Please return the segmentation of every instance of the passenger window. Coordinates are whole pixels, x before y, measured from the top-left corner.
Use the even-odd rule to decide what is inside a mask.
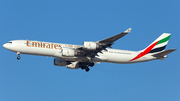
[[[11,43],[13,42],[9,42],[7,43]]]

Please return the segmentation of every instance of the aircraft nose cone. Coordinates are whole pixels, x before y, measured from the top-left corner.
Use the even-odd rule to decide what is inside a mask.
[[[4,45],[3,43],[3,47],[7,49],[9,48],[6,42]]]
[[[3,44],[3,47],[6,48],[7,44]]]

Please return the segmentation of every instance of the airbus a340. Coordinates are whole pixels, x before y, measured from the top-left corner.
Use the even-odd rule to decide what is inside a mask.
[[[131,31],[131,27],[125,31],[121,33],[116,35],[99,41],[93,42],[83,42],[83,46],[77,45],[64,44],[58,43],[44,42],[40,41],[24,40],[14,40],[4,44],[3,47],[4,47],[9,50],[17,53],[18,57],[17,56],[18,61],[20,58],[20,54],[26,54],[43,56],[47,56],[54,57],[54,65],[57,66],[65,66],[70,69],[77,69],[79,68],[84,69],[88,72],[90,70],[89,67],[93,67],[95,63],[105,62],[125,64],[143,62],[158,59],[162,60],[167,57],[167,53],[168,54],[176,50],[177,49],[173,49],[165,50],[165,48],[168,42],[171,35],[172,34],[166,33],[164,33],[153,42],[146,48],[142,50],[138,51],[131,51],[115,49],[112,49],[112,45],[115,41],[129,33]]]

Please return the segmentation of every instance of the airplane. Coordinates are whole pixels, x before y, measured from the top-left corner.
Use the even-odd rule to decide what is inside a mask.
[[[177,49],[173,49],[165,50],[165,48],[168,42],[171,35],[170,33],[164,33],[153,42],[147,47],[145,49],[138,51],[121,50],[117,49],[112,49],[111,45],[112,46],[116,40],[117,40],[128,34],[131,30],[131,28],[130,28],[125,31],[121,33],[105,39],[93,42],[91,41],[87,41],[83,42],[83,45],[76,45],[57,43],[47,42],[28,40],[16,40],[8,41],[10,42],[4,44],[3,47],[11,51],[16,52],[18,56],[17,57],[18,61],[20,58],[20,54],[25,54],[34,55],[45,56],[54,57],[54,65],[57,66],[65,66],[70,69],[79,69],[79,68],[83,69],[87,72],[90,70],[89,67],[93,67],[96,63],[105,62],[122,64],[126,64],[144,62],[158,59],[163,60],[167,57],[167,53],[168,54],[176,50]]]

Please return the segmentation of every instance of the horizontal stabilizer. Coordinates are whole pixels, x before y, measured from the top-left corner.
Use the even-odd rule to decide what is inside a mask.
[[[165,51],[164,51],[153,55],[153,56],[159,58],[157,59],[162,59],[163,61],[163,58],[168,57],[166,55],[176,50],[177,49],[170,49]]]

